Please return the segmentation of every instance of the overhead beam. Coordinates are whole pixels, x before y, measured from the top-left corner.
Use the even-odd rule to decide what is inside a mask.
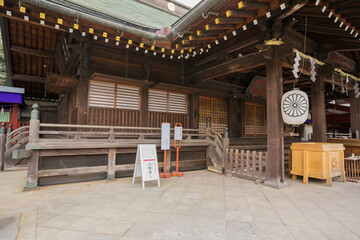
[[[265,51],[252,53],[229,61],[209,68],[204,70],[201,70],[195,73],[192,77],[194,82],[202,82],[210,80],[218,77],[227,75],[231,73],[238,72],[243,70],[255,68],[266,64],[267,59],[271,58],[272,54],[273,48],[269,48],[269,49]],[[278,53],[280,57],[287,55],[292,53],[292,45],[286,44],[278,47]]]
[[[41,83],[45,83],[46,79],[45,77],[34,76],[28,75],[19,74],[15,74],[11,76],[11,78],[12,80],[28,82]]]
[[[50,56],[50,52],[39,50],[25,47],[13,45],[10,48],[11,51],[20,53],[29,54],[35,56],[44,57],[48,57]]]
[[[206,30],[223,30],[230,29],[234,28],[234,25],[230,24],[207,24],[205,27]]]
[[[325,61],[326,63],[333,64],[340,66],[344,71],[352,72],[356,70],[357,64],[356,62],[345,56],[335,51],[332,51],[328,53],[328,56],[326,60]]]
[[[215,24],[238,24],[246,22],[244,18],[216,18],[215,20]]]
[[[226,12],[226,16],[229,17],[255,17],[257,15],[255,11],[241,10],[229,10]]]
[[[245,8],[254,9],[265,9],[269,7],[269,5],[265,3],[256,2],[250,1],[240,1],[238,4],[238,8],[241,9]]]

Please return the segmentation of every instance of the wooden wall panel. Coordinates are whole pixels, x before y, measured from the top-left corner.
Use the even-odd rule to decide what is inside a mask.
[[[155,82],[161,82],[177,84],[181,84],[182,66],[178,64],[174,64],[152,56],[151,61],[146,60],[146,56],[136,55],[128,51],[127,58],[125,51],[111,49],[98,46],[93,46],[90,55],[90,69],[94,72],[138,79],[145,79]]]
[[[136,110],[129,110],[110,108],[103,108],[92,107],[88,108],[87,120],[87,124],[89,125],[112,126],[124,126],[139,127],[140,125],[140,111]]]
[[[148,126],[151,127],[161,127],[161,123],[166,122],[170,123],[170,127],[174,127],[175,123],[182,123],[183,127],[185,128],[189,128],[189,125],[187,119],[187,114],[176,114],[172,113],[156,112],[149,112],[149,116],[148,119],[149,123]]]

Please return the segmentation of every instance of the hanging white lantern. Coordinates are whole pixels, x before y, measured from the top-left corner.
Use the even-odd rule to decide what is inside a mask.
[[[306,93],[297,89],[295,89],[290,91],[283,94],[281,101],[281,111],[283,120],[286,124],[293,125],[298,125],[302,124],[307,120],[309,109],[309,102],[308,97]]]

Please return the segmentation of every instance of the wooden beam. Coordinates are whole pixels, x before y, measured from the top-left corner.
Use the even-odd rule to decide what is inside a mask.
[[[12,80],[28,82],[43,83],[45,83],[46,79],[45,77],[34,76],[19,74],[15,74],[11,76],[11,78]]]
[[[245,8],[254,9],[266,9],[270,6],[268,4],[264,3],[249,1],[240,1],[238,4],[238,8],[241,9]]]
[[[246,22],[244,18],[216,18],[215,20],[215,24],[238,24]]]
[[[205,27],[206,30],[223,30],[230,29],[234,28],[234,25],[230,24],[207,24]]]
[[[273,50],[272,59],[266,62],[266,84],[267,106],[267,147],[266,178],[266,182],[263,184],[276,188],[280,188],[283,179],[284,171],[284,148],[283,127],[283,123],[281,115],[282,77],[282,65],[279,53],[279,48],[274,46]]]
[[[239,10],[229,10],[226,12],[226,16],[229,17],[254,17],[256,16],[256,12],[255,11]]]
[[[197,36],[203,36],[201,35],[211,36],[215,36],[219,34],[224,33],[224,30],[208,30],[210,31],[204,30],[199,30],[195,33],[197,33]]]
[[[326,60],[325,61],[326,63],[333,64],[340,66],[344,71],[351,72],[355,71],[357,66],[357,63],[349,58],[335,51],[332,51],[328,53],[328,56]]]
[[[10,47],[10,49],[11,51],[20,53],[29,54],[34,56],[45,57],[50,57],[51,52],[41,51],[43,50],[34,49],[20,46],[16,46],[14,45]]]
[[[207,81],[214,78],[227,75],[231,73],[242,71],[242,70],[255,68],[266,64],[266,59],[269,59],[272,54],[273,48],[269,48],[269,49],[265,51],[252,53],[226,62],[209,68],[204,70],[197,71],[193,76],[192,75],[194,82],[200,82]],[[292,45],[285,44],[278,47],[278,51],[280,56],[284,56],[284,55],[292,53]]]
[[[316,81],[311,83],[311,102],[312,110],[313,134],[313,138],[312,140],[316,142],[326,142],[326,119],[325,104],[324,83],[324,79],[319,73]]]

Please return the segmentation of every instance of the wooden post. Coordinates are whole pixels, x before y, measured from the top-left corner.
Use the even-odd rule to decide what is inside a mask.
[[[165,169],[163,170],[167,173],[170,173],[171,165],[171,154],[172,150],[171,152],[171,146],[169,150],[167,150],[166,157],[166,171]]]
[[[242,116],[244,115],[243,112],[243,107],[244,103],[243,99],[230,98],[229,105],[229,120],[230,136],[233,138],[237,138],[242,137],[243,130],[242,132],[243,119]]]
[[[116,157],[116,149],[114,148],[110,148],[108,154],[107,171],[107,178],[108,180],[112,180],[115,179],[115,175]]]
[[[315,142],[326,142],[326,129],[327,131],[326,123],[325,106],[324,85],[324,81],[320,74],[319,75],[321,76],[317,76],[315,83],[311,82],[311,102],[312,108],[311,115],[312,113],[313,133],[313,139],[311,139]]]
[[[230,161],[227,160],[227,152],[230,146],[230,142],[228,128],[225,128],[225,132],[223,140],[223,173],[225,173],[225,172],[229,174],[231,173],[230,170]]]
[[[141,127],[148,127],[148,107],[149,91],[149,87],[147,86],[145,86],[141,88],[141,94],[140,115]]]
[[[2,125],[0,131],[0,171],[3,171],[4,169],[5,161],[5,157],[6,145],[5,147],[6,141],[6,132],[5,123],[0,124]]]
[[[350,96],[350,115],[351,129],[351,133],[353,138],[356,138],[356,131],[360,132],[360,109],[359,98],[356,98],[355,95],[354,91],[351,91],[349,92]]]
[[[90,71],[89,67],[90,63],[90,44],[86,43],[84,46],[84,51],[82,57],[81,65],[80,69],[79,86],[78,84],[79,90],[79,103],[78,110],[77,123],[82,125],[86,125],[87,123],[87,117],[88,95],[88,91],[89,79]]]
[[[267,106],[267,150],[266,173],[266,180],[264,185],[276,188],[284,186],[283,180],[281,178],[284,167],[282,164],[284,156],[283,122],[281,115],[281,99],[283,91],[282,90],[282,65],[281,60],[278,54],[278,47],[274,46],[272,59],[269,60],[266,65],[266,84]]]
[[[26,190],[37,188],[38,184],[38,168],[39,152],[38,150],[34,150],[31,157],[28,160],[27,180],[25,189],[28,189]],[[35,103],[32,107],[33,109],[31,113],[30,127],[29,130],[29,145],[35,146],[34,145],[38,142],[39,136],[39,126],[40,122],[39,117],[38,105]]]
[[[190,127],[194,129],[198,129],[199,127],[199,94],[197,93],[192,93],[191,96],[191,102],[190,107],[191,105],[190,112]]]

